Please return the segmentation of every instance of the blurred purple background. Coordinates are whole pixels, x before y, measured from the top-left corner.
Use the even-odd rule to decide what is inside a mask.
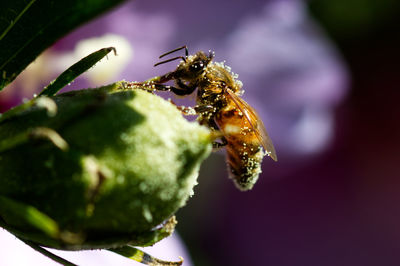
[[[203,164],[195,194],[186,207],[178,212],[178,230],[191,254],[194,265],[400,265],[400,154],[399,55],[399,2],[392,0],[376,1],[372,0],[302,1],[298,0],[212,1],[208,0],[188,2],[181,0],[159,1],[149,0],[129,2],[104,16],[80,28],[58,42],[45,54],[46,62],[58,62],[73,52],[78,41],[111,33],[125,38],[131,48],[131,56],[122,71],[111,76],[109,82],[121,79],[142,80],[174,70],[176,63],[165,64],[156,68],[152,67],[160,54],[185,44],[191,52],[213,49],[219,62],[225,60],[243,83],[245,91],[243,98],[258,110],[276,147],[279,161],[264,160],[262,176],[251,192],[239,192],[227,177],[223,153],[214,154]],[[56,67],[48,63],[32,74],[27,73],[0,94],[0,107],[2,111],[20,102],[23,97],[29,97],[69,65]],[[83,76],[71,85],[71,89],[100,85]],[[126,57],[116,43],[119,57]]]

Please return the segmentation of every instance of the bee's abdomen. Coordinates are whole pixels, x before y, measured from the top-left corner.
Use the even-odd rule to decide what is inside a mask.
[[[252,152],[248,149],[241,150],[236,144],[232,144],[228,139],[228,144],[226,148],[227,156],[227,165],[229,173],[229,176],[234,182],[237,187],[242,190],[247,190],[251,189],[256,182],[261,171],[261,164],[263,156],[264,156],[263,151],[260,147],[256,147]],[[247,143],[242,143],[243,146]]]
[[[251,189],[257,180],[259,175],[261,172],[261,163],[264,156],[264,152],[254,131],[248,122],[237,110],[232,109],[227,111],[221,111],[216,117],[216,121],[225,138],[227,141],[226,149],[227,155],[227,164],[230,178],[231,178],[239,189],[243,190],[247,190]]]

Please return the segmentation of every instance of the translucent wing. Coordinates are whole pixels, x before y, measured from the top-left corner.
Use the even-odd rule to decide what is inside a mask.
[[[264,149],[274,161],[277,161],[277,157],[275,149],[262,121],[254,109],[250,105],[228,88],[227,87],[226,92],[228,93],[225,95],[232,99],[232,100],[243,114],[249,123],[256,135]]]

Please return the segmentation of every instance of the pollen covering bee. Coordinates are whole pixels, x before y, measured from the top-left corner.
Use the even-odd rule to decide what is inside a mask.
[[[171,91],[178,95],[189,95],[197,88],[196,106],[194,108],[178,107],[184,114],[197,114],[199,123],[222,133],[220,142],[214,142],[214,148],[226,146],[229,175],[240,190],[248,190],[252,188],[261,172],[261,165],[262,159],[266,155],[277,161],[276,153],[272,142],[267,133],[264,125],[254,109],[240,97],[243,93],[241,81],[237,79],[237,75],[231,72],[230,68],[223,63],[213,62],[214,53],[210,51],[208,55],[202,50],[193,55],[189,55],[187,47],[183,46],[159,56],[160,58],[185,48],[185,56],[180,56],[159,62],[155,66],[179,59],[182,60],[175,70],[164,75],[153,78],[141,83],[134,83],[133,85],[141,85],[153,90]],[[175,86],[164,85],[171,80],[175,81]]]

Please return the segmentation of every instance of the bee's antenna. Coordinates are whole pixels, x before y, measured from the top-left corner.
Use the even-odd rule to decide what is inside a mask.
[[[172,61],[179,59],[181,59],[186,62],[186,58],[182,56],[177,56],[179,57],[176,57],[166,60],[159,62],[154,65],[154,67],[159,65],[162,64]]]
[[[188,49],[186,45],[185,45],[181,47],[180,47],[165,53],[158,57],[161,58],[169,54],[173,53],[182,49],[185,49],[185,57],[187,58],[189,54],[188,51]]]

